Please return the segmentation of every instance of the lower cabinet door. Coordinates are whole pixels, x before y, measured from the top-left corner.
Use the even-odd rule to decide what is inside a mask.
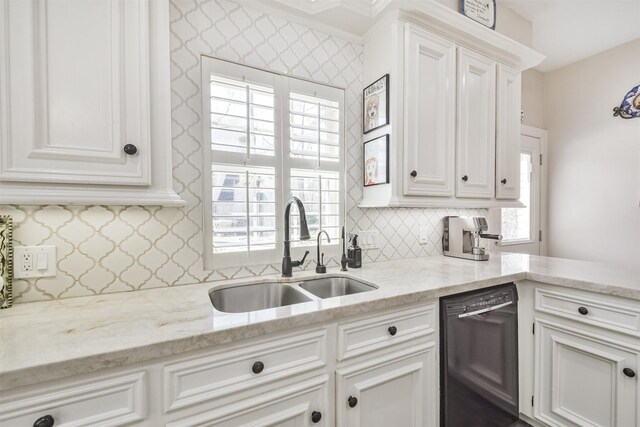
[[[226,405],[195,415],[169,422],[166,427],[197,427],[266,426],[299,427],[312,426],[332,426],[332,415],[329,403],[328,375],[324,375],[277,388],[272,391],[254,396],[231,404]]]
[[[338,427],[373,427],[377,426],[386,427],[436,426],[438,421],[437,369],[435,353],[436,349],[435,342],[420,348],[415,347],[405,352],[398,352],[379,358],[369,359],[363,363],[351,364],[336,371],[336,414]]]
[[[534,413],[536,418],[551,426],[578,426],[627,427],[640,425],[640,416],[638,407],[639,387],[638,377],[639,353],[618,343],[581,333],[577,330],[559,323],[537,319],[535,331],[536,337],[535,364],[536,376]]]

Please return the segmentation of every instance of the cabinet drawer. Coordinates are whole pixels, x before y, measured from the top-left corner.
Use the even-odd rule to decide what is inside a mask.
[[[0,401],[0,424],[4,427],[16,427],[31,426],[39,418],[46,415],[52,415],[56,425],[72,426],[76,427],[115,426],[129,425],[134,422],[143,420],[146,415],[146,386],[145,371],[140,371],[123,375],[107,377],[100,377],[86,381],[71,383],[62,387],[51,387],[43,393],[39,387],[38,393],[26,393],[14,396],[4,394]]]
[[[311,379],[265,393],[228,405],[167,423],[167,427],[212,427],[261,426],[327,426],[332,425],[329,401],[328,374]]]
[[[342,361],[362,354],[392,346],[416,338],[425,336],[435,331],[435,304],[431,304],[409,309],[404,309],[364,318],[355,321],[340,323],[338,327],[338,360]]]
[[[263,340],[248,345],[220,350],[165,365],[162,370],[164,393],[164,408],[166,412],[181,408],[256,387],[263,384],[326,366],[326,331],[322,329],[302,334],[298,334],[278,339]]]
[[[636,336],[640,335],[640,304],[634,304],[630,301],[602,295],[571,291],[558,292],[542,288],[536,288],[535,295],[535,309],[540,312],[552,314],[566,318]]]

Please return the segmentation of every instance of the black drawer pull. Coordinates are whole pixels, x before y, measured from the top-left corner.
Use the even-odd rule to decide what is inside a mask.
[[[33,427],[51,427],[53,426],[55,422],[54,418],[50,415],[46,415],[44,416],[39,418],[34,422]]]
[[[507,183],[507,179],[503,178],[501,181],[502,184],[506,184]]]
[[[417,172],[418,171],[414,170],[410,173],[410,176],[415,178],[417,176]]]
[[[349,407],[353,408],[357,405],[358,401],[358,400],[356,397],[350,396],[348,398],[348,403]]]
[[[313,411],[311,417],[311,419],[313,423],[317,423],[321,420],[322,416],[321,412],[317,411]]]
[[[588,309],[585,307],[579,307],[578,312],[582,315],[587,315],[588,313]]]
[[[623,371],[624,375],[631,378],[635,377],[636,374],[635,373],[633,369],[629,368],[624,368]]]
[[[128,155],[134,155],[136,154],[138,150],[136,146],[132,144],[126,144],[123,149],[124,153]]]
[[[464,182],[468,181],[468,176],[466,175],[465,174],[462,178],[462,179]]]
[[[257,361],[253,364],[252,368],[252,372],[255,374],[258,374],[262,372],[264,368],[264,366],[263,362]]]
[[[397,327],[393,326],[392,326],[388,328],[388,331],[391,336],[395,336],[397,332]]]

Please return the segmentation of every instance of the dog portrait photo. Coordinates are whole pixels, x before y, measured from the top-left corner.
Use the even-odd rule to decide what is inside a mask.
[[[363,167],[364,173],[364,186],[368,186],[389,183],[389,176],[388,171],[389,167],[388,160],[388,146],[389,136],[386,135],[364,143],[364,163]]]
[[[363,90],[363,133],[367,133],[382,126],[389,124],[388,110],[389,102],[388,93],[389,79],[389,75],[387,74]]]

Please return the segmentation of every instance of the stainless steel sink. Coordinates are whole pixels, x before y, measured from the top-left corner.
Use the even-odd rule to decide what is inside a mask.
[[[375,290],[378,287],[367,284],[357,280],[343,277],[327,277],[325,278],[312,279],[303,281],[298,285],[303,289],[320,298],[328,298],[353,294]]]
[[[209,292],[210,299],[215,309],[222,312],[236,313],[247,312],[290,305],[305,302],[313,300],[302,293],[287,285],[279,283],[271,283],[267,282],[247,285],[244,285],[214,289]]]

